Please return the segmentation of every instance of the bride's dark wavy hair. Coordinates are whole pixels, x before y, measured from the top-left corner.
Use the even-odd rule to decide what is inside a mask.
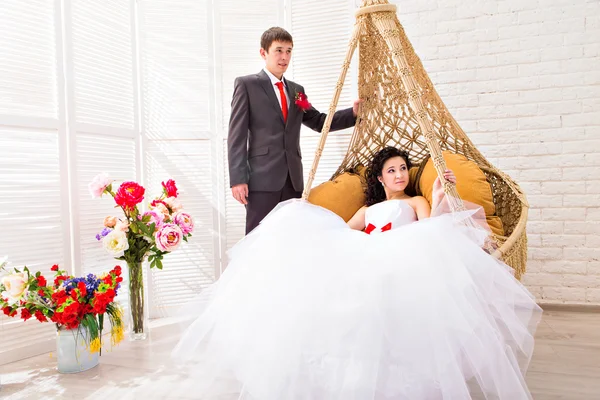
[[[378,179],[382,174],[383,169],[385,162],[391,158],[400,157],[405,161],[408,169],[412,166],[410,161],[408,152],[392,147],[386,147],[375,154],[367,170],[365,175],[367,183],[367,187],[365,192],[366,196],[366,205],[369,206],[382,202],[387,198],[382,184]]]

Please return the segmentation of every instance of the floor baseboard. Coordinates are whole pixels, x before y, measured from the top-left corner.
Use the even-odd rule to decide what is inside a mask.
[[[552,311],[579,312],[596,313],[600,313],[600,305],[590,304],[572,304],[550,303],[539,303],[540,307],[545,311]]]

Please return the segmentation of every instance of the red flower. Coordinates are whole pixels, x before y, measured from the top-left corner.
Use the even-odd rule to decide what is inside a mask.
[[[155,207],[159,204],[163,204],[167,209],[171,209],[169,207],[164,201],[156,199],[151,202],[150,206]]]
[[[37,280],[38,286],[43,287],[45,287],[47,284],[47,282],[44,276],[41,275],[37,277]]]
[[[86,296],[87,292],[86,288],[85,283],[80,281],[78,284],[77,288],[78,288],[82,297]]]
[[[46,317],[40,310],[36,310],[34,314],[34,315],[39,322],[47,322],[47,318]]]
[[[305,112],[309,109],[311,108],[311,103],[307,101],[307,97],[304,93],[298,92],[300,93],[296,93],[295,99],[295,103],[301,110]]]
[[[6,306],[2,309],[4,313],[4,314],[11,317],[15,316],[17,312],[15,311],[17,310],[12,310],[11,307]]]
[[[45,292],[41,289],[39,289],[38,292],[39,295],[43,297],[44,295],[45,297]]]
[[[71,329],[76,328],[79,324],[79,305],[76,301],[65,308],[63,312],[55,314],[52,321],[65,325],[67,329]]]
[[[52,299],[52,301],[56,304],[57,308],[63,304],[67,299],[66,291],[64,289],[54,293],[51,295]]]
[[[167,197],[177,197],[178,193],[178,189],[177,189],[175,181],[171,179],[170,179],[165,183],[166,182],[161,182]]]
[[[21,309],[21,318],[25,321],[32,317],[32,315],[30,311],[26,308],[22,308],[24,309]]]
[[[59,268],[57,264],[56,264],[51,267],[51,271],[58,271]]]
[[[113,270],[116,276],[120,276],[122,272],[122,269],[118,264]]]
[[[108,275],[103,278],[103,282],[109,285],[112,285],[112,276],[110,275]]]
[[[61,285],[63,281],[67,279],[67,276],[60,275],[56,277],[54,281],[54,286],[59,286]]]
[[[115,200],[118,205],[125,209],[131,210],[144,199],[145,188],[134,182],[123,182],[120,186],[115,195]]]

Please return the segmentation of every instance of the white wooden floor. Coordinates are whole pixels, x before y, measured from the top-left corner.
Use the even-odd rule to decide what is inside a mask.
[[[144,342],[124,342],[110,353],[104,352],[98,367],[82,373],[71,375],[63,375],[56,372],[56,361],[50,353],[0,367],[0,398],[13,400],[22,399],[115,399],[197,399],[194,393],[195,382],[190,378],[167,367],[165,361],[177,337],[166,327],[152,332],[152,338]],[[535,400],[587,400],[600,399],[600,313],[552,309],[546,311],[537,333],[536,349],[527,377],[528,383]]]

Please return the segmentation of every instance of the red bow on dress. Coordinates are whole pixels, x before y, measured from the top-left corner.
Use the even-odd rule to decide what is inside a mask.
[[[370,234],[376,229],[376,228],[377,227],[370,223],[366,226],[365,233]],[[383,232],[391,230],[392,226],[391,222],[381,228],[381,232]]]

